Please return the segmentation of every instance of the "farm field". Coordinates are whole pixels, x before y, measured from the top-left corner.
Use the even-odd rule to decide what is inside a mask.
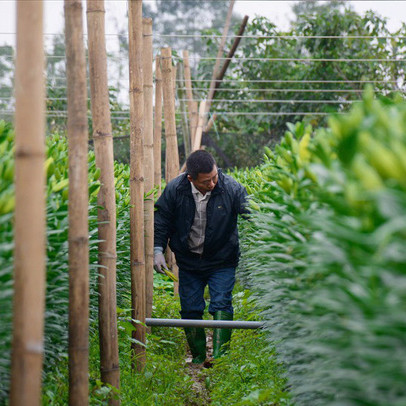
[[[314,129],[301,123],[289,125],[289,130],[274,151],[268,150],[261,165],[253,169],[236,171],[232,174],[246,186],[252,198],[252,220],[240,222],[243,247],[239,292],[235,294],[238,313],[243,320],[264,319],[267,327],[263,333],[234,332],[230,353],[204,375],[205,385],[214,404],[257,404],[259,398],[265,404],[286,404],[293,394],[300,404],[327,404],[341,398],[348,404],[401,404],[405,401],[403,365],[404,331],[404,304],[405,258],[403,254],[405,207],[405,168],[402,152],[406,145],[404,134],[406,103],[400,100],[376,100],[371,92],[365,92],[363,103],[355,106],[347,116],[331,117],[329,128]],[[48,205],[47,211],[48,239],[46,338],[46,370],[44,401],[56,403],[66,395],[66,332],[68,291],[65,259],[67,255],[66,192],[66,140],[55,135],[48,143],[47,175]],[[179,331],[156,328],[148,338],[147,353],[151,352],[151,364],[131,386],[131,371],[123,375],[125,394],[135,398],[150,385],[154,391],[138,404],[147,404],[159,386],[170,404],[183,396],[185,404],[194,403],[191,379],[184,370],[185,342]],[[12,152],[13,134],[10,125],[1,122],[2,171],[1,242],[2,323],[0,335],[5,355],[10,349],[12,242],[12,204],[5,198],[12,195]],[[118,297],[121,358],[124,371],[129,365],[127,345],[133,327],[128,318],[130,284],[126,252],[128,244],[128,166],[115,164],[118,212]],[[92,395],[99,403],[111,393],[97,379],[96,289],[96,219],[90,210],[90,244],[92,277],[91,312]],[[157,276],[154,287],[158,298],[154,310],[156,317],[176,317],[177,304],[171,293],[171,281]],[[89,154],[90,207],[94,207],[98,186],[98,172],[94,164],[94,156]],[[9,358],[1,358],[2,396],[7,393]],[[179,373],[159,367],[171,359]]]
[[[291,27],[283,31],[265,17],[248,18],[235,13],[234,0],[218,2],[158,1],[128,0],[125,30],[117,23],[115,33],[105,33],[105,0],[64,0],[64,33],[45,33],[39,19],[43,18],[42,2],[17,2],[17,46],[0,45],[0,406],[77,405],[135,405],[406,406],[406,251],[406,25],[391,33],[386,20],[371,10],[361,16],[346,2],[298,2],[292,5]],[[205,299],[204,320],[212,325],[203,341],[200,314],[190,296],[186,301],[187,278],[209,280],[202,269],[228,280],[217,293],[213,281],[197,294]],[[193,166],[188,156],[205,156],[211,169]],[[183,321],[185,329],[154,324]],[[181,201],[181,179],[189,198]],[[166,246],[169,239],[177,258]]]

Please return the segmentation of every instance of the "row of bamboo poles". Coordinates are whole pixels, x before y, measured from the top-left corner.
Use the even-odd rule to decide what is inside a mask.
[[[45,158],[45,102],[43,24],[43,1],[27,2],[17,1],[17,53],[15,83],[16,108],[15,117],[16,139],[16,179],[14,309],[10,405],[40,405],[41,385],[45,296],[45,246],[46,242],[45,198],[45,177],[43,169]],[[163,48],[155,60],[155,98],[153,77],[152,19],[142,18],[142,0],[129,0],[129,57],[130,79],[129,93],[130,105],[130,151],[131,243],[130,252],[133,320],[144,322],[152,314],[153,277],[153,194],[144,201],[144,194],[157,187],[159,194],[161,187],[161,150],[162,112],[164,117],[166,145],[166,182],[179,175],[179,162],[175,116],[175,89],[176,71],[172,63],[171,48]],[[75,405],[88,405],[89,277],[87,157],[88,153],[87,82],[81,0],[64,0],[68,112],[67,129],[69,165],[69,404]],[[90,89],[94,147],[97,166],[101,169],[101,187],[98,197],[98,213],[99,308],[100,372],[102,381],[118,388],[120,380],[116,304],[116,216],[112,127],[110,118],[105,37],[105,17],[104,0],[87,0],[87,17]],[[184,71],[178,71],[186,81],[191,139],[187,152],[200,148],[199,127],[203,126],[204,103],[197,114],[197,103],[193,102],[190,68],[187,51],[184,51]],[[133,334],[133,367],[141,370],[146,363],[144,325],[136,322]],[[175,267],[173,254],[169,253],[169,262]],[[110,404],[118,405],[120,401],[112,399]]]
[[[186,89],[187,105],[179,106],[185,114],[182,121],[186,155],[201,147],[202,134],[213,125],[213,117],[208,123],[206,118],[219,81],[224,75],[228,59],[219,75],[217,64],[214,70],[208,100],[199,105],[193,99],[191,75],[188,51],[183,51],[183,64],[174,67],[170,48],[163,48],[155,58],[155,96],[153,79],[152,20],[142,16],[142,0],[128,0],[130,133],[130,244],[132,311],[134,327],[132,345],[133,367],[141,371],[146,363],[145,340],[145,318],[151,317],[153,300],[153,194],[147,193],[156,188],[161,194],[161,158],[162,116],[165,124],[166,157],[165,176],[167,183],[180,173],[175,114],[176,80],[185,83],[177,90]],[[45,99],[43,25],[43,0],[32,2],[17,1],[17,52],[15,82],[16,176],[14,303],[10,406],[39,405],[41,400],[41,379],[43,358],[46,261],[45,257],[46,231],[45,206],[45,175],[43,169],[45,158]],[[67,129],[69,164],[69,350],[69,405],[88,405],[89,307],[88,185],[87,160],[88,152],[87,77],[82,15],[82,0],[64,0],[68,112]],[[113,141],[108,88],[104,0],[87,0],[88,58],[94,145],[96,164],[101,170],[98,200],[99,324],[101,381],[119,389],[120,381],[116,304],[116,211],[114,177]],[[223,51],[234,4],[231,0],[219,53]],[[177,276],[177,270],[173,254],[167,249],[168,264]],[[118,405],[120,400],[110,399],[110,405]],[[238,42],[243,31],[240,27]]]

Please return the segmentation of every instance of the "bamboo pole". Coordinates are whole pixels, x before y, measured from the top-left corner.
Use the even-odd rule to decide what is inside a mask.
[[[181,113],[181,121],[185,152],[186,158],[190,154],[191,150],[190,134],[189,130],[187,114],[187,105],[185,101],[184,101],[187,97],[185,92],[184,73],[184,68],[182,63],[178,63],[177,68],[177,76],[178,80],[177,82],[179,85],[177,89],[178,96],[179,102],[179,106]]]
[[[193,100],[192,103],[192,111],[193,123],[194,127],[192,131],[193,131],[191,135],[191,146],[193,147],[197,129],[199,116],[198,110],[199,112],[199,105],[197,101]]]
[[[200,104],[199,109],[199,118],[194,143],[192,151],[196,151],[196,150],[200,149],[201,145],[202,134],[203,130],[203,126],[206,119],[206,109],[207,111],[206,105],[206,101],[202,101]]]
[[[199,117],[193,146],[192,147],[192,152],[193,152],[200,149],[201,148],[201,144],[203,133],[203,128],[206,112],[205,114],[206,106],[206,101],[202,101],[200,104],[199,109]],[[181,173],[185,171],[186,169],[186,161],[185,161],[180,170]]]
[[[102,382],[109,384],[119,389],[120,377],[118,347],[116,300],[116,214],[112,128],[111,123],[107,74],[107,60],[105,40],[105,17],[104,0],[87,0],[87,14],[89,67],[93,129],[93,135],[96,164],[101,169],[100,180],[101,186],[98,196],[98,237],[99,241],[98,250],[98,259],[100,276],[98,281],[99,295],[99,327],[100,349],[100,369]],[[118,399],[110,399],[110,405],[116,405],[120,403]]]
[[[240,42],[245,30],[249,17],[245,16],[241,24],[238,32],[235,38],[232,46],[230,50],[227,55],[227,59],[225,61],[223,66],[218,75],[216,79],[214,91],[212,97],[214,98],[215,94],[221,83],[227,70],[230,63]]]
[[[164,119],[165,127],[166,151],[166,164],[167,172],[166,181],[167,183],[179,175],[179,162],[175,114],[175,101],[173,81],[173,68],[172,63],[171,48],[162,48],[161,53],[163,88]],[[169,253],[167,257],[169,266],[172,266],[172,271],[177,277],[178,271],[173,257],[173,253]],[[174,282],[174,291],[176,295],[178,292],[178,283]]]
[[[154,183],[158,188],[158,198],[161,194],[161,179],[162,161],[161,157],[162,135],[162,80],[160,64],[160,60],[159,56],[156,56],[155,63],[155,104],[154,127],[154,143],[153,141],[154,149]]]
[[[210,119],[207,125],[206,130],[205,132],[209,132],[213,126],[216,119],[217,119],[217,115],[215,112]]]
[[[175,113],[175,100],[173,84],[173,70],[171,52],[171,48],[162,48],[161,55],[163,86],[164,115],[166,146],[167,150],[168,172],[167,183],[178,175],[179,167],[179,161],[177,139]]]
[[[212,77],[209,89],[206,105],[206,113],[210,112],[211,103],[214,96],[215,87],[221,61],[221,59],[223,56],[224,48],[227,38],[227,36],[231,22],[233,8],[234,6],[235,0],[231,0],[230,2],[225,24],[217,55],[215,65],[213,69]],[[207,127],[206,126],[207,120],[207,113],[203,124],[203,128]]]
[[[41,404],[41,388],[43,357],[43,343],[45,292],[45,236],[46,230],[45,207],[45,179],[43,166],[45,158],[45,99],[43,35],[43,1],[24,3],[20,1],[17,5],[17,51],[15,85],[16,108],[15,113],[15,128],[16,132],[15,147],[15,228],[13,324],[10,401],[11,406],[36,406]]]
[[[131,207],[130,211],[131,265],[131,275],[133,320],[145,322],[146,315],[145,290],[146,290],[145,277],[144,227],[144,165],[143,161],[144,147],[144,111],[142,58],[143,54],[142,11],[142,0],[129,0],[128,4],[129,26],[129,60],[130,82],[130,190]],[[132,348],[134,357],[132,365],[141,371],[145,365],[146,359],[145,347],[133,341]],[[134,323],[133,339],[145,345],[145,326]]]
[[[89,299],[89,278],[88,265],[89,261],[88,244],[88,178],[87,163],[88,140],[86,64],[83,37],[82,4],[81,0],[65,0],[65,22],[68,118],[67,123],[69,166],[69,203],[68,207],[69,227],[68,237],[69,241],[69,382],[69,405],[88,405],[88,333]]]
[[[154,187],[154,162],[153,139],[153,59],[152,36],[152,18],[143,18],[143,76],[144,82],[143,86],[144,94],[144,165],[145,191],[148,193],[152,191]],[[148,196],[145,202],[145,245],[146,289],[146,317],[151,317],[153,301],[153,267],[154,229],[154,199],[153,194]]]
[[[172,77],[173,91],[173,95],[176,101],[176,92],[177,84],[176,80],[177,76],[177,71],[178,67],[177,65],[173,65],[172,68]]]
[[[187,50],[183,50],[184,74],[186,91],[186,95],[189,117],[191,146],[194,144],[194,139],[196,131],[198,118],[197,104],[193,99],[193,87],[191,79],[191,72],[189,58],[189,53]]]

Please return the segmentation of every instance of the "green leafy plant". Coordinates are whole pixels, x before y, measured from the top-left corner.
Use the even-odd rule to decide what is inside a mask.
[[[406,189],[404,182],[406,173],[404,163],[406,103],[400,98],[376,100],[371,91],[366,91],[362,103],[355,105],[348,115],[330,117],[328,129],[313,130],[300,124],[292,125],[275,151],[268,151],[263,165],[254,172],[245,172],[254,201],[252,223],[245,226],[244,251],[245,282],[254,291],[272,341],[277,343],[277,351],[287,367],[291,389],[298,403],[305,405],[324,405],[341,403],[351,405],[402,405],[405,401],[404,376],[405,323],[402,315],[406,309],[404,291],[406,259],[401,248],[405,242]]]

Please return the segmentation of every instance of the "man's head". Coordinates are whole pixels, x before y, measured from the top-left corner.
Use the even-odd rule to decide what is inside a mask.
[[[190,154],[186,162],[186,168],[188,176],[188,180],[202,193],[204,194],[214,189],[218,181],[218,173],[216,163],[214,158],[211,154],[204,150],[198,150]]]

